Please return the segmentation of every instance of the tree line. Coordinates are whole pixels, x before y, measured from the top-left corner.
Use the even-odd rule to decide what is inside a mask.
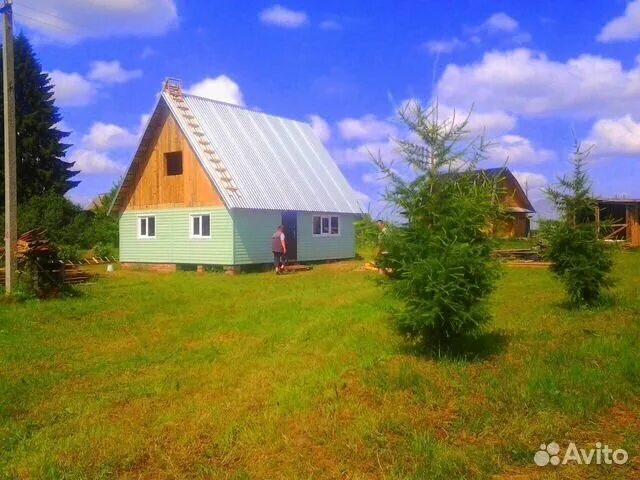
[[[65,195],[80,183],[76,178],[79,173],[65,157],[71,145],[65,141],[70,134],[60,128],[62,118],[55,101],[51,78],[43,70],[27,37],[21,33],[14,39],[16,130],[17,186],[18,208],[18,228],[20,233],[39,227],[46,228],[50,239],[61,246],[64,254],[73,257],[79,256],[81,250],[96,248],[113,253],[118,241],[117,221],[107,215],[105,205],[115,192],[114,188],[102,199],[101,204],[91,211],[86,211],[68,199]],[[0,176],[4,179],[4,131],[0,128]],[[0,185],[1,228],[4,232],[4,180]],[[3,100],[3,93],[0,88],[0,105]],[[0,110],[0,118],[4,123],[4,113]],[[0,82],[4,79],[0,70]]]

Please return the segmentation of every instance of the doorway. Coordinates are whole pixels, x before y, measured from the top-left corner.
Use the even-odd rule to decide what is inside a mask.
[[[293,261],[297,260],[297,212],[293,211],[282,212],[282,218],[281,222],[284,228],[285,239],[287,250],[287,257],[288,261]]]

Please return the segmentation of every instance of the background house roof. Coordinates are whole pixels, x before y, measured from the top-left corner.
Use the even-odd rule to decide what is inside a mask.
[[[499,167],[495,168],[491,168],[478,170],[478,172],[482,172],[489,177],[503,177],[514,184],[524,200],[526,205],[525,208],[521,208],[511,207],[510,211],[517,212],[535,213],[535,209],[531,203],[528,197],[519,182],[510,170],[506,167]]]
[[[238,208],[349,213],[361,213],[354,191],[308,124],[278,117],[213,100],[185,94],[183,98],[238,189],[234,192],[225,189],[215,172],[215,165],[207,159],[197,138],[187,124],[171,94],[163,92],[162,96],[218,190],[228,208]]]

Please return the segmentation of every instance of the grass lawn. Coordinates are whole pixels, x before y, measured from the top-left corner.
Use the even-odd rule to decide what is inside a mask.
[[[432,359],[413,352],[393,329],[389,313],[393,305],[376,284],[376,274],[355,271],[356,261],[322,265],[310,272],[281,277],[264,273],[228,277],[221,274],[118,272],[84,288],[81,298],[0,306],[0,478],[94,479],[99,478],[363,479],[554,478],[640,478],[640,254],[618,253],[616,264],[617,285],[612,307],[571,313],[562,307],[562,289],[545,269],[507,269],[492,300],[493,322],[466,357]],[[541,443],[556,440],[563,448],[571,441],[589,449],[598,441],[629,451],[630,461],[624,466],[534,466],[532,457]]]

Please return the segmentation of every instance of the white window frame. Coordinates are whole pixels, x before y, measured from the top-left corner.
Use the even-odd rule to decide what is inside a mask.
[[[157,217],[154,215],[139,215],[137,218],[137,234],[138,239],[147,240],[151,240],[157,238]],[[153,217],[154,221],[154,235],[152,236],[148,235],[148,219]],[[142,222],[144,219],[146,222],[146,228],[147,232],[144,236],[142,233]]]
[[[212,235],[212,215],[209,213],[198,213],[194,214],[189,214],[189,230],[191,239],[210,239]],[[209,235],[202,235],[202,216],[209,216]],[[200,217],[200,234],[195,235],[194,230],[194,218]]]
[[[312,217],[311,227],[312,229],[312,237],[340,237],[342,230],[342,224],[340,215],[317,215],[313,214]],[[331,233],[331,218],[338,218],[338,233]],[[314,220],[316,217],[320,218],[320,234],[314,232]],[[328,225],[328,232],[323,234],[323,223],[326,218]]]

